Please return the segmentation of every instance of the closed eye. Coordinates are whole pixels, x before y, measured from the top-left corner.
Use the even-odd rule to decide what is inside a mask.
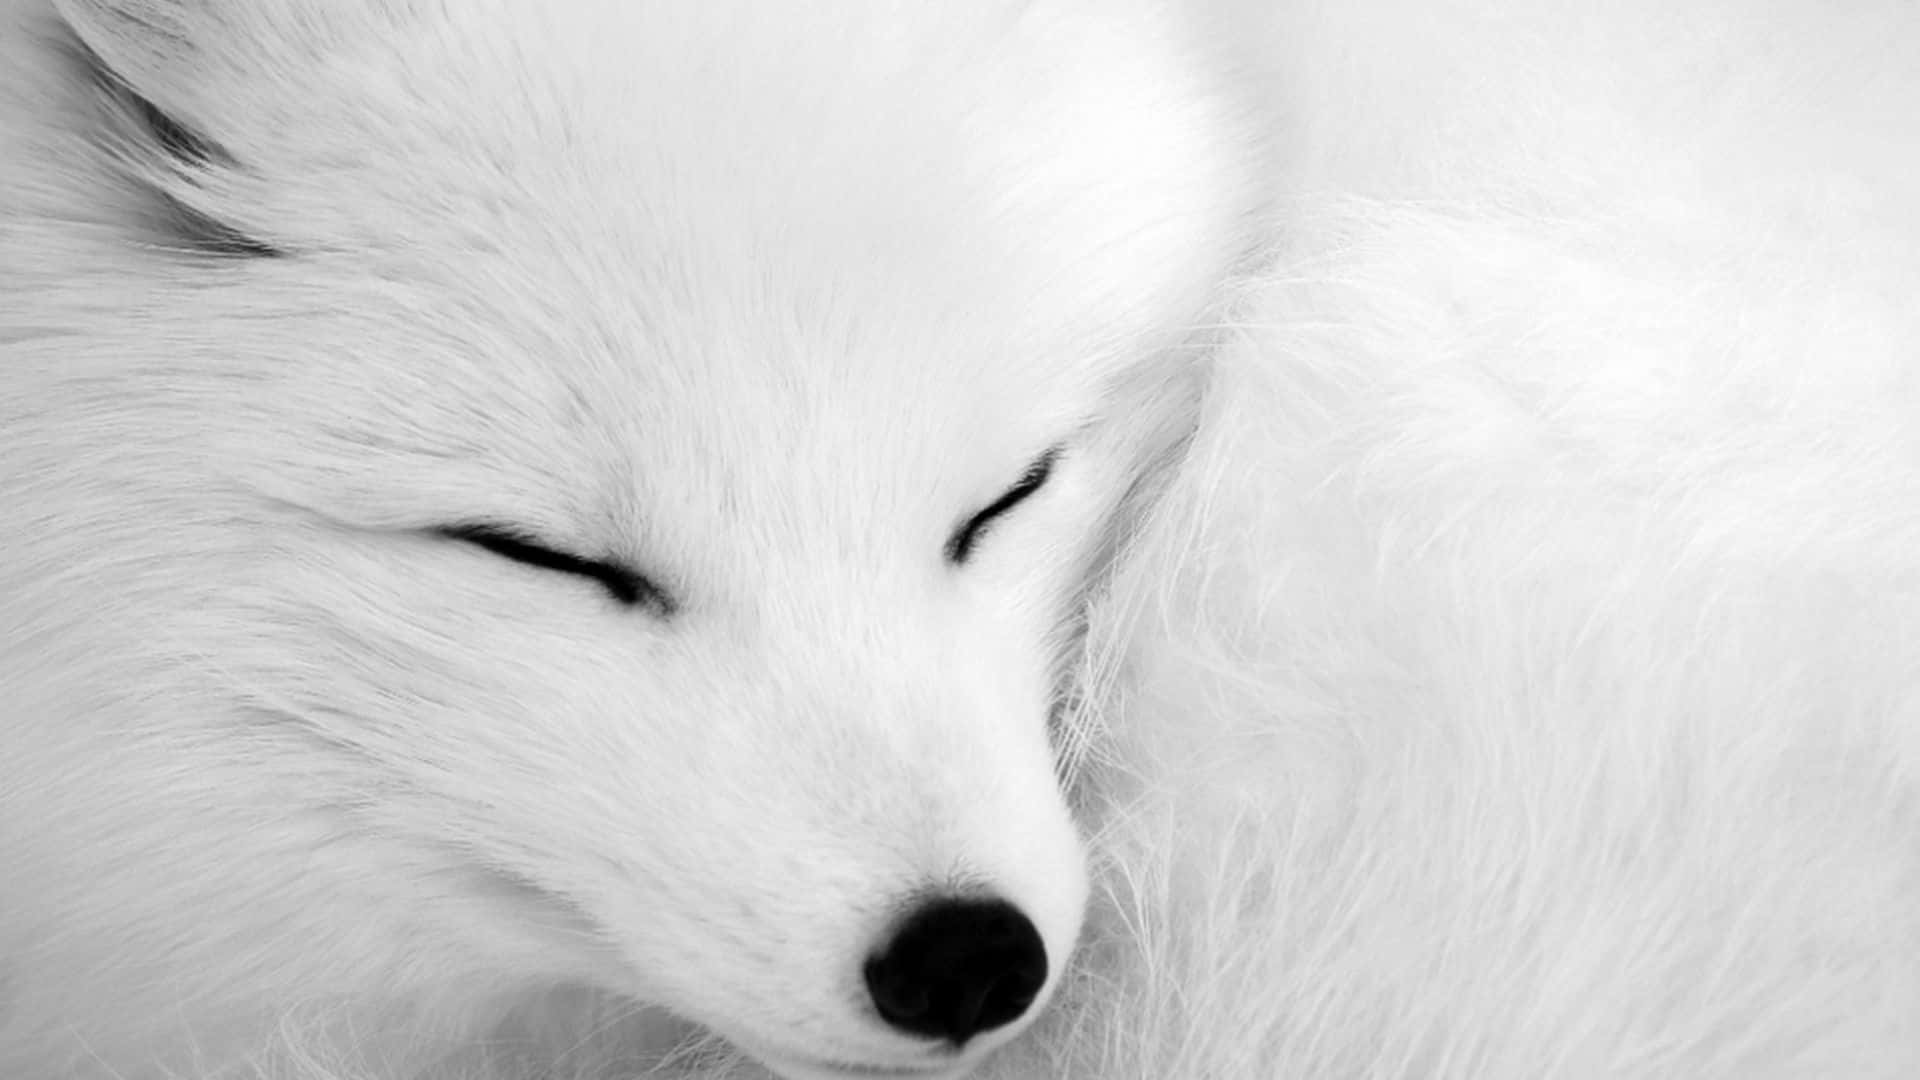
[[[555,549],[515,529],[492,525],[457,525],[438,528],[435,532],[442,537],[471,544],[496,555],[531,567],[577,576],[597,583],[615,600],[625,606],[648,606],[662,616],[674,614],[678,604],[661,588],[640,572],[611,560],[586,558]]]
[[[1035,493],[1047,482],[1061,450],[1056,446],[1040,456],[1011,488],[993,502],[960,525],[949,539],[946,550],[947,560],[956,566],[965,564],[986,532],[996,521],[1010,512]]]

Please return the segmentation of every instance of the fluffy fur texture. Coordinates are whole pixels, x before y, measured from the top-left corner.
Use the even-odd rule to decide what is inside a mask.
[[[1060,748],[1094,883],[1077,953],[1043,1017],[980,1068],[992,1080],[1319,1077],[1913,1077],[1920,1066],[1920,343],[1920,10],[1905,2],[1294,0],[1206,9],[1173,31],[1159,5],[941,5],[898,22],[876,4],[805,27],[709,5],[669,18],[555,4],[552,19],[444,23],[433,5],[391,5],[377,33],[329,4],[199,21],[174,4],[72,4],[98,57],[237,168],[139,155],[137,114],[101,113],[41,5],[11,0],[0,54],[0,481],[6,756],[0,759],[0,1073],[31,1074],[53,1047],[85,1047],[131,1076],[154,1046],[177,1073],[371,1079],[762,1075],[623,1000],[645,998],[742,1042],[802,1036],[848,1055],[826,970],[916,866],[952,859],[1073,918],[1072,845],[1043,768],[1044,655],[1073,646]],[[643,560],[724,626],[694,649],[591,593],[393,530],[499,513]],[[974,581],[936,603],[909,570],[969,503],[990,499],[1062,425],[1080,432],[1079,474],[991,535]],[[1181,433],[1187,375],[1205,377],[1195,437],[1145,519],[1125,511],[1130,481]],[[1083,641],[1058,626],[1121,520],[1135,539],[1087,602]],[[139,231],[280,258],[132,253]],[[1264,201],[1272,231],[1248,274],[1246,214]],[[99,155],[104,121],[135,141],[115,168]],[[255,1054],[225,1071],[184,1049]],[[1011,694],[962,710],[943,694]]]
[[[1085,601],[1139,482],[1191,426],[1197,380],[1165,354],[1197,319],[1253,234],[1247,123],[1190,27],[1162,6],[952,2],[913,13],[865,0],[828,7],[517,0],[447,6],[382,0],[79,0],[7,8],[5,405],[5,764],[0,949],[12,993],[0,1023],[0,1076],[243,1075],[285,1041],[332,1068],[412,1076],[546,994],[580,986],[701,1024],[790,1077],[950,1076],[1019,1032],[1015,1023],[954,1048],[891,1030],[871,1007],[862,969],[913,905],[940,893],[1005,898],[1036,924],[1058,986],[1083,922],[1088,874],[1048,738]],[[950,537],[1050,455],[1047,484],[960,546]]]

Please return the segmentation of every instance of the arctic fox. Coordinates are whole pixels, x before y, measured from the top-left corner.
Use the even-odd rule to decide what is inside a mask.
[[[1110,554],[1144,479],[1192,423],[1194,390],[1178,358],[1249,241],[1255,142],[1202,29],[1156,0],[945,0],[933,4],[581,0],[3,0],[0,57],[0,1076],[41,1078],[241,1075],[289,1044],[384,1077],[412,1077],[544,995],[579,988],[699,1024],[786,1077],[938,1077],[965,1071],[1031,1021],[1058,987],[1079,936],[1089,879],[1049,736],[1080,603]]]

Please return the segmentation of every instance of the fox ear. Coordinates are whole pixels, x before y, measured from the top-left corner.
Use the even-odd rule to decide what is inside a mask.
[[[196,166],[225,160],[223,122],[231,119],[233,108],[219,109],[220,101],[256,102],[271,96],[257,82],[273,75],[275,43],[263,39],[265,9],[287,9],[283,0],[57,0],[54,4],[92,64],[104,90],[136,112],[156,136],[155,147]]]
[[[234,197],[235,168],[248,151],[232,102],[246,102],[251,110],[277,97],[267,80],[285,61],[272,53],[285,47],[262,38],[260,8],[287,8],[286,0],[53,0],[100,92],[99,141],[120,173],[148,196],[159,243],[210,253],[258,255],[273,251],[246,223],[248,200]]]
[[[412,7],[415,0],[53,0],[57,10],[77,38],[107,72],[134,93],[189,127],[240,100],[253,101],[291,91],[329,54],[351,39],[379,33]]]
[[[170,114],[180,98],[191,96],[196,79],[213,75],[214,57],[209,51],[233,35],[226,17],[235,5],[218,0],[55,0],[55,7],[76,36],[108,72],[141,97]]]
[[[325,81],[341,53],[398,37],[399,20],[413,11],[418,0],[52,0],[101,92],[101,143],[127,178],[153,196],[165,241],[212,253],[259,255],[281,247],[286,215],[267,211],[263,198],[273,187],[261,177],[300,175],[300,162],[288,158],[289,132],[310,129],[315,105],[329,100]]]

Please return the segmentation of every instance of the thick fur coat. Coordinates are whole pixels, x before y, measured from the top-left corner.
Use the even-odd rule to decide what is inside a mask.
[[[991,1080],[1920,1076],[1920,230],[1920,7],[1897,0],[1061,2],[821,6],[807,16],[736,4],[4,1],[0,51],[0,1075],[382,1080],[830,1075],[795,1058],[903,1065],[902,1051],[860,1027],[837,972],[898,895],[935,876],[989,884],[1031,906],[1063,964],[1036,1021],[961,1062]],[[645,579],[643,611],[431,533],[470,518],[507,519]],[[1059,475],[986,534],[968,566],[935,571],[946,532],[1060,442]]]

